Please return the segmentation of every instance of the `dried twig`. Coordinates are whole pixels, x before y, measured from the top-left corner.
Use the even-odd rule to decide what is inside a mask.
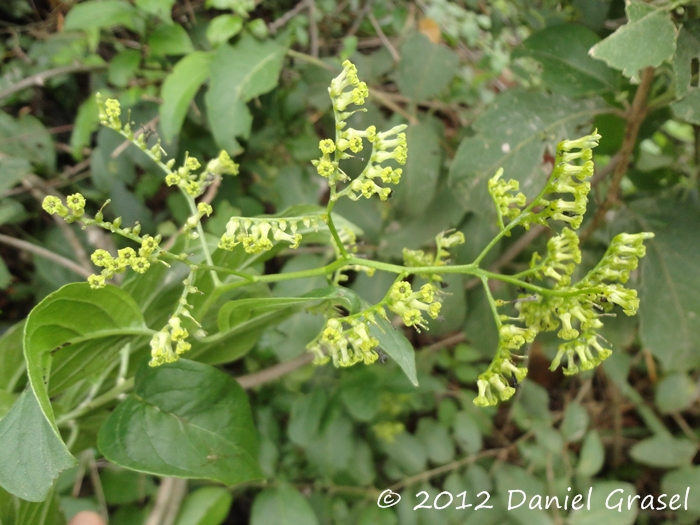
[[[75,262],[62,256],[52,252],[42,247],[17,238],[11,237],[0,233],[0,242],[34,254],[56,263],[84,278],[86,278],[93,273],[87,270]]]
[[[307,7],[307,0],[301,0],[295,7],[288,11],[282,16],[268,25],[268,31],[273,35],[293,18]]]
[[[155,504],[144,525],[171,525],[174,523],[183,499],[186,493],[187,483],[185,479],[170,477],[164,477],[161,481],[157,494]]]
[[[372,13],[369,13],[368,17],[374,29],[384,45],[388,50],[392,56],[395,63],[398,63],[400,60],[400,55],[396,49],[384,33],[376,19]]]
[[[5,98],[28,87],[35,86],[43,86],[46,80],[59,75],[94,71],[107,68],[107,64],[94,64],[90,65],[76,64],[77,65],[63,66],[43,71],[26,78],[8,87],[0,92],[0,100]]]

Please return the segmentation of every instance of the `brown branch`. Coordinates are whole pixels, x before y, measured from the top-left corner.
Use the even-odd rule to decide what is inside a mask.
[[[41,72],[30,76],[10,86],[4,90],[0,91],[0,100],[26,88],[33,86],[43,86],[46,80],[59,75],[94,71],[107,68],[107,64],[95,64],[91,65],[75,64],[76,65],[63,66]]]
[[[369,13],[368,17],[374,29],[384,45],[390,53],[395,63],[398,63],[400,60],[400,56],[398,52],[386,36],[381,28],[381,27],[372,13]]]
[[[314,357],[313,353],[305,352],[305,353],[289,361],[284,362],[265,369],[259,372],[238,377],[236,379],[244,389],[250,389],[256,386],[275,380],[304,366],[311,363]]]
[[[42,247],[29,242],[2,234],[0,234],[0,242],[34,254],[56,263],[87,279],[87,277],[92,273],[73,261],[50,251]]]
[[[619,158],[614,170],[612,180],[605,200],[602,205],[598,208],[594,217],[579,237],[583,243],[598,227],[603,220],[608,210],[617,202],[621,182],[628,169],[640,127],[647,113],[647,101],[655,70],[651,66],[643,70],[640,83],[632,103],[627,113],[627,123],[623,143],[618,154]]]
[[[170,477],[166,477],[161,480],[156,497],[156,502],[146,521],[146,525],[172,525],[175,521],[178,512],[187,490],[187,482],[185,479]]]
[[[364,19],[370,11],[372,7],[374,0],[366,0],[365,4],[361,10],[358,14],[353,24],[345,36],[353,36],[359,29]]]
[[[269,33],[273,35],[295,16],[300,13],[303,9],[307,7],[307,0],[301,0],[295,7],[288,11],[282,16],[268,25],[268,29]]]
[[[314,0],[307,0],[307,2],[309,13],[309,26],[310,48],[310,55],[318,59],[319,55],[319,43],[318,26],[316,20],[316,6]]]

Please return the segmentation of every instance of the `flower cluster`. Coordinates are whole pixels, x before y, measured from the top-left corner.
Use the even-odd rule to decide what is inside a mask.
[[[533,223],[545,225],[548,220],[552,219],[566,222],[573,229],[578,229],[582,223],[588,200],[587,196],[591,188],[590,183],[586,179],[592,176],[594,172],[594,165],[592,160],[592,148],[596,147],[601,137],[596,130],[591,134],[576,140],[568,140],[560,142],[557,148],[554,170],[542,194],[570,194],[574,200],[569,200],[562,198],[547,198],[541,197],[533,204],[542,208],[540,212],[530,214],[523,223],[527,227]]]
[[[155,334],[150,341],[152,359],[149,361],[149,365],[153,367],[166,363],[171,363],[177,361],[181,355],[190,350],[191,344],[186,341],[189,334],[186,328],[182,327],[180,319],[176,314],[169,319],[168,324]]]
[[[547,254],[544,260],[541,262],[541,255],[534,253],[530,265],[531,269],[535,271],[535,275],[541,279],[543,275],[550,277],[556,281],[556,287],[563,287],[569,285],[571,281],[571,276],[577,265],[581,263],[581,253],[579,247],[579,239],[575,232],[565,226],[560,234],[555,235],[550,238],[547,243]]]
[[[80,218],[84,215],[86,200],[82,194],[78,193],[71,195],[66,198],[66,205],[64,205],[60,198],[53,196],[46,196],[43,201],[42,208],[48,213],[52,215],[56,214],[64,219],[67,223],[71,223]]]
[[[438,291],[435,285],[431,283],[425,284],[416,292],[413,291],[410,282],[401,280],[395,283],[392,286],[388,294],[386,304],[389,309],[400,316],[406,326],[415,327],[419,332],[421,328],[426,328],[426,321],[421,312],[426,312],[431,318],[436,319],[439,315],[441,304],[437,299]]]
[[[137,253],[133,248],[129,247],[118,250],[118,257],[113,257],[110,253],[103,249],[99,249],[94,252],[91,257],[92,262],[97,266],[103,268],[100,274],[94,274],[88,277],[88,281],[91,287],[95,289],[103,288],[106,284],[106,280],[113,278],[115,274],[124,272],[128,266],[137,273],[145,273],[153,262],[156,260],[155,254],[159,248],[158,245],[161,239],[160,235],[153,237],[146,235],[141,238],[141,246]]]
[[[436,266],[443,266],[449,264],[449,260],[450,254],[448,250],[453,247],[465,243],[464,233],[458,231],[453,233],[451,230],[439,233],[435,239],[436,249],[434,254],[427,253],[422,250],[412,250],[405,247],[402,252],[404,263],[407,267]],[[441,276],[437,274],[424,275],[420,275],[434,281],[439,282],[443,280]]]
[[[385,317],[385,312],[380,306],[355,315],[342,318],[334,318],[328,319],[324,328],[319,335],[306,348],[315,354],[314,364],[320,365],[327,363],[331,358],[335,367],[348,367],[363,361],[366,365],[374,363],[379,357],[375,349],[379,346],[379,341],[369,333],[369,325],[376,324],[375,314]]]
[[[225,232],[218,244],[219,248],[230,251],[234,249],[238,244],[242,244],[247,253],[254,254],[269,250],[274,246],[270,237],[271,233],[273,241],[284,241],[289,243],[291,248],[298,248],[303,236],[297,232],[300,224],[307,228],[312,228],[317,232],[319,225],[319,217],[293,217],[274,219],[269,219],[233,217],[228,221]],[[286,233],[289,228],[290,233]]]
[[[381,164],[389,160],[393,160],[402,165],[407,162],[407,145],[405,131],[406,125],[398,125],[385,132],[377,132],[375,126],[370,126],[365,130],[359,130],[347,127],[347,119],[356,112],[365,110],[345,111],[350,102],[360,107],[364,103],[368,93],[366,84],[358,79],[356,67],[347,59],[343,64],[343,71],[331,83],[329,93],[333,104],[336,123],[336,140],[326,139],[320,141],[319,145],[322,155],[320,159],[312,161],[319,175],[328,179],[329,185],[333,188],[330,200],[334,201],[345,195],[356,201],[361,197],[369,198],[378,194],[381,200],[388,200],[392,190],[377,183],[398,184],[403,171]],[[373,146],[369,161],[362,173],[341,192],[335,192],[335,186],[340,182],[349,182],[350,178],[339,168],[339,161],[354,156],[349,152],[358,153],[363,150],[363,139],[367,139]],[[350,87],[350,91],[345,90]]]
[[[503,217],[507,217],[513,219],[521,213],[521,207],[525,206],[526,202],[526,196],[522,193],[512,194],[519,190],[519,181],[512,179],[507,182],[501,179],[504,170],[501,167],[497,172],[488,182],[488,190],[496,206],[499,219],[499,225],[503,229]]]
[[[137,136],[132,129],[132,123],[128,121],[123,125],[120,119],[121,111],[120,103],[115,99],[104,100],[98,92],[96,96],[99,110],[99,116],[101,124],[120,133],[142,150],[166,172],[166,182],[169,186],[176,185],[189,195],[195,197],[202,194],[206,188],[216,177],[224,174],[237,175],[239,167],[230,157],[228,153],[222,150],[217,158],[210,161],[200,174],[193,173],[201,167],[200,161],[193,157],[186,156],[183,166],[174,171],[175,160],[173,159],[164,164],[161,160],[165,153],[159,141],[149,149],[147,145],[147,135],[143,133]]]

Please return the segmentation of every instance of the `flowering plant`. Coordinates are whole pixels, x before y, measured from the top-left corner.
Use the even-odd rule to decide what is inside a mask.
[[[337,286],[349,271],[387,271],[397,276],[381,301],[373,305],[363,304],[344,315],[338,307],[327,310],[325,327],[307,346],[318,365],[332,361],[337,368],[376,362],[380,345],[391,355],[395,352],[379,340],[391,326],[390,315],[418,331],[427,328],[426,316],[437,319],[445,292],[440,288],[441,275],[452,273],[473,275],[482,281],[500,337],[492,362],[477,380],[478,394],[473,403],[483,407],[510,399],[516,390],[510,385],[522,381],[528,373],[522,348],[541,332],[556,331],[562,342],[550,368],[555,369],[566,359],[565,375],[590,370],[612,354],[598,330],[603,326],[602,319],[618,305],[626,315],[634,315],[639,307],[636,291],[623,286],[645,252],[643,241],[653,236],[652,232],[616,235],[600,262],[580,279],[572,279],[581,261],[577,232],[585,214],[593,171],[592,152],[601,137],[596,132],[575,140],[566,140],[558,144],[553,171],[539,194],[528,203],[516,180],[504,180],[502,168],[488,182],[488,189],[496,208],[499,232],[470,264],[451,264],[449,249],[466,241],[462,232],[444,232],[437,234],[435,253],[404,249],[404,266],[361,258],[356,253],[356,230],[332,212],[339,199],[390,198],[392,185],[399,184],[408,152],[404,124],[379,133],[373,125],[363,130],[349,127],[348,119],[362,109],[369,92],[365,83],[359,80],[355,65],[345,60],[342,71],[328,87],[335,119],[335,137],[319,141],[320,159],[312,161],[318,174],[326,180],[330,191],[326,208],[313,213],[254,217],[231,216],[218,243],[219,250],[261,254],[281,244],[298,249],[308,233],[324,231],[334,251],[334,260],[321,268],[266,276],[215,264],[200,221],[214,212],[209,202],[197,200],[218,177],[238,174],[239,167],[224,150],[203,169],[199,160],[187,155],[182,166],[175,169],[174,159],[163,163],[164,152],[159,142],[149,147],[143,134],[135,137],[129,117],[123,124],[119,102],[98,98],[101,123],[132,141],[164,170],[166,185],[179,187],[192,213],[180,229],[187,239],[180,254],[161,248],[161,236],[141,235],[140,224],[122,228],[121,219],[105,222],[101,209],[92,218],[85,214],[86,199],[80,194],[70,195],[65,204],[55,197],[46,197],[43,209],[84,227],[96,225],[135,242],[137,247],[122,248],[115,257],[101,248],[93,253],[92,262],[103,270],[87,279],[93,289],[105,288],[107,281],[129,268],[141,274],[156,264],[182,263],[190,267],[177,305],[165,325],[151,336],[151,367],[174,362],[192,348],[192,330],[196,339],[206,340],[200,321],[214,301],[208,297],[195,316],[189,298],[200,291],[195,284],[208,272],[213,286],[212,297],[250,285],[321,275]],[[495,274],[480,266],[490,249],[517,226],[527,229],[533,225],[552,226],[554,222],[565,225],[548,240],[546,255],[534,254],[529,269],[514,275]],[[372,146],[363,171],[353,180],[341,169],[341,162],[363,151],[365,138]],[[489,280],[505,281],[526,292],[513,301],[495,300],[489,288]],[[190,242],[198,241],[203,260],[195,260],[189,252]],[[509,315],[500,312],[507,307],[514,311]]]

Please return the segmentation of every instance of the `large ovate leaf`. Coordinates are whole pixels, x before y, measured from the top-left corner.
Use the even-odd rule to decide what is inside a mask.
[[[236,137],[248,138],[252,123],[252,116],[247,107],[246,102],[276,87],[279,74],[285,54],[285,48],[269,40],[261,42],[249,35],[245,35],[235,46],[223,45],[218,48],[211,66],[212,77],[211,85],[206,97],[207,112],[213,134],[219,146],[233,153],[237,153],[239,149]]]
[[[67,284],[43,300],[31,311],[26,323],[24,333],[24,351],[30,383],[43,413],[59,437],[58,431],[55,427],[54,417],[49,395],[57,394],[76,382],[105,367],[118,353],[122,346],[136,335],[149,336],[153,333],[145,326],[139,307],[125,292],[113,286],[97,290],[91,289],[87,282]]]
[[[258,440],[245,392],[232,377],[206,364],[182,359],[174,363],[152,368],[144,362],[137,372],[134,392],[115,409],[98,433],[98,448],[103,455],[115,464],[135,470],[165,476],[216,480],[229,485],[262,478],[257,458]]]
[[[700,227],[700,210],[691,200],[662,199],[636,201],[630,208],[639,224],[641,230],[655,232],[655,238],[646,241],[646,255],[641,264],[642,281],[640,291],[640,333],[644,347],[648,348],[666,370],[685,371],[700,366],[700,340],[697,335],[700,331],[700,296],[696,291],[700,286],[700,267],[697,263],[700,258],[700,245],[697,241],[697,232]]]
[[[622,71],[625,76],[638,82],[640,70],[647,67],[656,67],[665,61],[671,59],[676,49],[676,42],[677,32],[669,12],[637,1],[629,1],[626,8],[629,21],[609,36],[591,48],[590,53],[592,57],[606,62],[609,66]]]
[[[382,318],[376,318],[377,324],[370,327],[370,334],[379,341],[380,348],[393,359],[397,362],[406,375],[409,380],[414,386],[418,386],[415,359],[415,352],[413,347],[403,334],[401,330],[395,327],[388,321]]]
[[[170,142],[180,131],[190,104],[201,85],[210,75],[209,67],[213,57],[211,53],[196,51],[189,54],[177,63],[172,72],[164,81],[161,93],[164,102],[159,109],[161,130],[165,141]]]
[[[412,99],[417,101],[429,99],[438,95],[444,90],[457,71],[459,63],[459,57],[452,51],[443,45],[432,43],[427,37],[420,33],[414,33],[406,39],[401,48],[401,60],[399,64],[397,76],[397,83],[402,93]]]
[[[616,90],[619,82],[619,74],[602,63],[590,57],[588,50],[600,40],[596,34],[583,26],[571,24],[560,24],[542,30],[527,38],[513,54],[515,58],[523,56],[532,57],[543,65],[542,81],[555,92],[568,96],[575,96]]]
[[[543,163],[543,154],[548,149],[552,152],[559,141],[584,134],[587,130],[580,129],[582,125],[590,121],[601,108],[596,99],[572,100],[562,96],[512,90],[500,96],[473,124],[477,134],[462,141],[450,168],[449,181],[468,210],[474,211],[482,215],[491,214],[493,205],[487,190],[487,180],[494,175],[499,168],[503,167],[505,181],[512,178],[519,181],[521,191],[529,198],[535,197],[547,179],[550,166]]]
[[[0,486],[12,494],[27,501],[38,502],[45,500],[55,479],[61,471],[73,466],[77,463],[68,450],[60,437],[44,415],[32,390],[27,388],[0,422]]]

